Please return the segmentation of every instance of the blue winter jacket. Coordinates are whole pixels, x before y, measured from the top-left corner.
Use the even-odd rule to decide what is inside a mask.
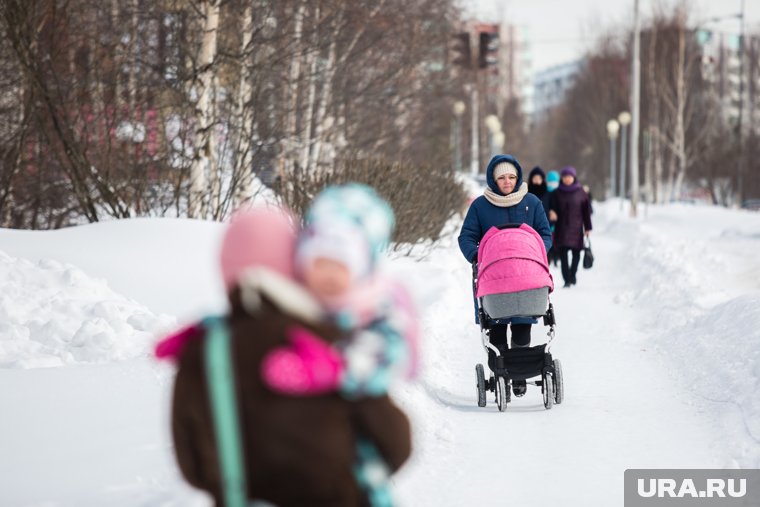
[[[526,223],[536,230],[543,239],[547,253],[551,246],[551,229],[541,200],[533,194],[528,193],[518,204],[510,207],[499,207],[492,204],[482,195],[473,201],[466,215],[458,240],[460,249],[469,263],[476,261],[479,243],[482,238],[491,227],[511,223],[519,224]],[[491,159],[486,170],[487,185],[499,195],[505,195],[500,192],[493,175],[493,169],[499,162],[509,162],[517,168],[518,179],[513,193],[517,192],[523,182],[523,171],[517,159],[510,155],[497,155]]]
[[[460,249],[468,262],[473,263],[477,258],[478,247],[481,239],[491,227],[511,223],[526,223],[536,230],[543,240],[547,253],[552,243],[550,226],[540,198],[528,192],[523,199],[516,205],[509,207],[499,207],[490,203],[484,196],[480,196],[473,201],[468,211],[458,238]],[[496,164],[504,161],[512,163],[517,169],[518,179],[513,193],[517,192],[523,182],[523,171],[517,159],[510,155],[497,155],[491,159],[486,170],[487,185],[499,195],[504,195],[500,191],[493,176],[493,169]],[[519,324],[536,324],[536,319],[520,317],[515,317],[496,322],[500,324],[514,323]],[[479,324],[478,305],[475,299],[475,322]]]

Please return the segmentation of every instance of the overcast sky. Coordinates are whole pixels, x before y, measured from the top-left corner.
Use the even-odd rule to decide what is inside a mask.
[[[534,72],[553,65],[577,59],[593,42],[594,36],[609,28],[632,25],[634,0],[459,0],[465,9],[485,21],[497,21],[507,19],[524,28],[531,44]],[[700,22],[710,18],[735,14],[741,10],[741,0],[689,0],[691,23]],[[746,0],[747,31],[760,32],[760,0]],[[705,25],[717,30],[729,33],[739,33],[739,20],[724,20],[719,22],[711,22]],[[674,3],[666,0],[640,0],[642,16],[647,17],[656,3]]]

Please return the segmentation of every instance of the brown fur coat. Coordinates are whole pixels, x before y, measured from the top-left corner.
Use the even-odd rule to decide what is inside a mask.
[[[365,437],[374,443],[391,470],[397,470],[411,454],[410,423],[402,411],[386,396],[347,401],[336,393],[304,397],[290,397],[275,393],[264,384],[260,372],[261,359],[274,347],[286,343],[286,332],[291,326],[300,325],[310,329],[329,341],[340,338],[336,330],[317,325],[317,316],[309,313],[292,293],[258,287],[256,293],[237,290],[231,296],[232,310],[227,321],[233,339],[232,346],[249,498],[269,501],[278,506],[365,506],[366,500],[358,487],[352,471],[356,456],[356,436]],[[203,360],[203,336],[188,342],[181,354],[174,389],[172,412],[172,431],[178,463],[185,478],[193,485],[210,493],[218,505],[222,505],[219,468]]]

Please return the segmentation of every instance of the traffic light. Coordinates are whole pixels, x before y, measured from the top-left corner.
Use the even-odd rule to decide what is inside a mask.
[[[480,32],[479,37],[479,68],[483,69],[497,64],[498,62],[497,55],[499,43],[499,37],[497,33],[489,32]]]
[[[460,32],[455,35],[452,47],[452,64],[461,66],[465,68],[471,68],[471,55],[470,36],[469,32]]]

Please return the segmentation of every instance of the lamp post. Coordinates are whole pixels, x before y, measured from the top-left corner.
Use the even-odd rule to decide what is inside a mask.
[[[454,169],[458,172],[462,170],[462,162],[461,145],[462,139],[461,135],[462,125],[462,117],[465,111],[466,107],[465,103],[460,100],[454,103],[452,109],[455,118],[454,121],[454,128],[453,130],[454,134],[453,145]]]
[[[624,111],[619,114],[617,119],[621,127],[621,150],[620,173],[619,181],[620,186],[621,208],[623,200],[626,198],[626,181],[627,159],[627,138],[626,134],[628,125],[631,121],[632,118],[630,112]]]
[[[739,141],[739,152],[737,186],[739,207],[742,207],[744,198],[744,144],[743,121],[744,93],[744,79],[745,26],[745,0],[741,0],[741,11],[739,15],[741,23],[740,28],[740,35],[738,52],[739,60],[739,108],[737,126]]]
[[[620,126],[616,119],[611,119],[607,122],[606,126],[608,137],[610,141],[610,180],[609,197],[611,198],[615,197],[616,179],[615,181],[616,173],[615,167],[616,161],[616,152],[615,148]]]

